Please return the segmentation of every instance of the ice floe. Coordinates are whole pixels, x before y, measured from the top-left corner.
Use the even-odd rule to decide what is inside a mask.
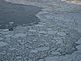
[[[0,41],[0,47],[2,47],[8,45],[8,43]]]

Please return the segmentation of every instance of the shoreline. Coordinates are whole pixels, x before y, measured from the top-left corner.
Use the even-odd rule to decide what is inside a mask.
[[[42,11],[72,11],[70,12],[80,9],[81,11],[80,7],[81,9],[81,5],[69,3],[65,2],[65,0],[62,1],[60,0],[48,2],[43,2],[42,0],[43,3],[37,1],[36,3],[36,1],[30,2],[32,1],[20,0],[6,0],[4,1],[17,4],[30,5],[31,5],[43,8]]]
[[[19,0],[15,0],[17,1],[11,0],[6,0],[4,1],[17,4],[30,5],[31,5],[39,7],[46,8],[47,6],[46,5],[44,6],[45,5],[40,3],[34,2],[32,2],[24,0],[25,1]]]

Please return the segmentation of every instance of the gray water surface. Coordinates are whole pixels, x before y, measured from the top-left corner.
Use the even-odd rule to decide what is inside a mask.
[[[4,29],[9,27],[9,22],[14,22],[13,28],[14,26],[15,28],[15,26],[24,24],[29,25],[31,23],[38,23],[39,21],[39,19],[35,16],[40,10],[41,12],[41,8],[34,6],[29,5],[25,6],[27,5],[14,4],[6,2],[2,0],[0,0],[0,29]]]

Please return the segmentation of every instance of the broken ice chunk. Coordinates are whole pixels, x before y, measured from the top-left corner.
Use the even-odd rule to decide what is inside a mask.
[[[57,34],[61,36],[65,36],[67,34],[63,32],[58,32]]]
[[[36,25],[34,25],[40,27],[44,25],[38,24]]]
[[[0,40],[3,40],[2,36],[1,38],[0,36]]]
[[[55,34],[57,32],[53,31],[48,31],[48,34]]]
[[[36,48],[37,51],[42,51],[49,50],[49,47],[39,47],[41,48]]]
[[[39,31],[40,34],[46,34],[46,31]]]
[[[3,32],[8,32],[8,29],[4,29]]]
[[[81,45],[80,45],[76,47],[80,52],[81,50]]]
[[[6,42],[2,42],[1,40],[0,44],[0,48],[1,47],[8,45]]]
[[[10,25],[14,24],[14,22],[9,22]]]
[[[16,38],[21,37],[25,37],[26,35],[27,34],[19,33],[17,35],[16,33],[14,37]]]
[[[81,44],[81,38],[75,43],[80,44]]]
[[[30,30],[28,31],[35,32],[36,32],[36,30]]]

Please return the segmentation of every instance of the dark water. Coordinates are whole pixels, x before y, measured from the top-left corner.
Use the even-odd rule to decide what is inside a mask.
[[[25,24],[29,25],[31,23],[38,23],[39,21],[39,19],[35,16],[40,10],[41,12],[41,8],[34,6],[29,5],[25,6],[26,5],[19,5],[21,4],[17,5],[19,4],[14,4],[6,2],[2,0],[0,0],[0,29],[10,28],[9,27],[9,22],[14,22],[13,28],[14,27],[16,27],[14,26]]]

